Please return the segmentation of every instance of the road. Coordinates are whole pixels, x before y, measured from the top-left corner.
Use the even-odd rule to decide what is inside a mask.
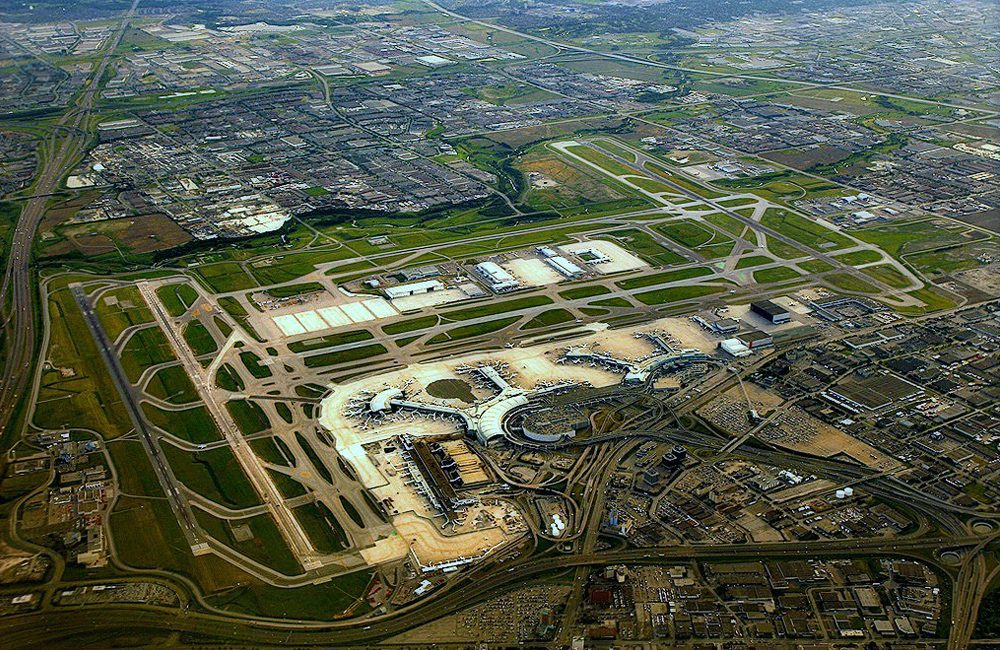
[[[680,546],[556,556],[524,561],[506,568],[485,564],[466,573],[430,599],[425,599],[386,616],[356,622],[266,621],[241,620],[235,616],[128,606],[103,606],[100,618],[84,609],[53,609],[5,618],[5,648],[37,647],[41,641],[48,648],[71,647],[106,647],[108,640],[128,629],[165,633],[190,632],[227,640],[232,643],[288,645],[344,645],[373,642],[481,602],[551,572],[571,568],[608,564],[628,564],[671,565],[684,560],[728,560],[745,557],[759,560],[828,557],[913,557],[927,561],[939,547],[974,546],[982,540],[977,537],[950,538],[933,537],[907,540],[865,539],[852,541],[786,542],[749,545]]]
[[[104,56],[94,69],[77,103],[60,118],[44,146],[48,149],[45,163],[32,189],[32,195],[25,203],[13,234],[0,291],[0,308],[6,356],[0,380],[0,433],[10,434],[18,404],[27,393],[39,355],[37,349],[35,280],[32,268],[32,250],[36,232],[46,212],[51,195],[60,189],[62,180],[82,156],[89,140],[88,123],[105,72],[140,1],[135,0],[122,18],[118,29],[106,44]]]

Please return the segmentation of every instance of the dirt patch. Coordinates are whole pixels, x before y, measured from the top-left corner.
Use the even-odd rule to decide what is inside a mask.
[[[133,254],[144,254],[175,247],[191,241],[192,236],[164,214],[151,214],[134,217],[97,222],[56,226],[55,233],[63,238],[45,249],[42,256],[54,256],[77,252],[84,256],[91,257],[120,251]]]

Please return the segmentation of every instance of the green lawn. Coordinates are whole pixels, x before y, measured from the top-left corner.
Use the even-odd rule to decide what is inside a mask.
[[[880,290],[873,285],[846,273],[836,273],[828,275],[824,278],[833,288],[851,292],[859,293],[876,294]]]
[[[214,539],[259,563],[269,567],[285,575],[296,575],[302,572],[302,568],[289,548],[270,514],[264,514],[241,519],[229,520],[220,519],[198,508],[193,508],[196,520],[201,528]]]
[[[490,321],[452,328],[446,332],[438,334],[428,340],[428,344],[435,345],[484,335],[496,332],[506,328],[520,320],[521,316],[514,316]]]
[[[219,262],[221,263],[207,264],[196,267],[195,271],[204,281],[211,290],[216,293],[224,293],[255,288],[258,284],[243,268],[240,264],[233,262]]]
[[[238,399],[227,401],[226,407],[237,426],[244,435],[251,435],[268,429],[271,425],[269,418],[260,405],[251,400]]]
[[[717,293],[724,291],[723,287],[708,286],[702,285],[689,285],[662,289],[636,294],[634,297],[641,302],[647,305],[656,305],[663,304],[696,298]]]
[[[252,351],[247,350],[239,353],[240,360],[253,377],[260,379],[271,377],[273,374],[269,367],[261,363],[261,357]]]
[[[574,300],[601,295],[609,293],[610,289],[602,285],[588,285],[573,288],[559,293],[560,297],[566,300]]]
[[[296,341],[288,344],[289,350],[296,353],[302,353],[324,348],[360,342],[374,338],[372,333],[367,330],[354,330],[301,341]]]
[[[316,550],[322,553],[333,553],[343,550],[348,547],[349,541],[341,525],[325,505],[320,502],[316,502],[297,507],[293,511]]]
[[[750,268],[771,263],[775,260],[769,257],[761,255],[756,255],[754,256],[744,257],[739,260],[736,265],[736,269],[741,269]]]
[[[185,324],[182,331],[182,335],[185,341],[195,356],[200,356],[213,353],[218,350],[218,345],[208,328],[199,321],[193,320]]]
[[[851,246],[855,244],[847,237],[820,224],[783,209],[777,208],[771,208],[766,210],[761,220],[761,224],[773,229],[794,240],[813,249],[827,251]]]
[[[380,355],[386,353],[387,349],[381,344],[373,344],[362,346],[334,352],[329,352],[307,357],[304,360],[305,365],[310,368],[322,367],[356,361]]]
[[[223,439],[212,417],[204,406],[198,406],[178,411],[166,411],[148,403],[142,403],[141,407],[146,417],[152,424],[169,433],[181,439],[198,444],[217,441]]]
[[[131,382],[135,383],[146,369],[155,365],[175,360],[172,350],[166,336],[158,326],[148,328],[135,331],[131,336],[121,352],[121,363],[126,375]]]
[[[860,250],[853,252],[835,256],[835,259],[846,265],[853,266],[869,263],[876,262],[882,259],[882,255],[875,251],[867,250]]]
[[[635,277],[619,281],[615,283],[619,287],[626,290],[646,287],[665,283],[678,281],[711,275],[714,272],[709,267],[691,267]]]
[[[174,317],[182,316],[194,303],[198,297],[197,291],[189,284],[185,282],[180,282],[161,286],[156,289],[156,294],[159,299],[169,314]]]
[[[150,323],[154,321],[153,315],[136,287],[132,286],[127,286],[103,293],[95,302],[95,310],[102,327],[111,341],[115,341],[125,329],[135,325]]]
[[[189,453],[165,442],[161,446],[164,454],[178,480],[190,489],[211,500],[233,509],[247,508],[260,504],[260,499],[228,446]]]
[[[475,307],[444,312],[441,316],[444,321],[458,322],[468,320],[545,305],[552,304],[552,299],[542,295],[538,295],[502,301],[486,303]]]
[[[526,330],[548,327],[572,321],[575,319],[572,313],[562,308],[557,308],[542,312],[527,322],[521,329]]]
[[[174,404],[184,404],[199,400],[199,395],[187,373],[181,365],[163,367],[151,377],[146,387],[146,392],[153,396]]]
[[[760,284],[764,284],[783,281],[801,277],[799,273],[792,269],[787,267],[778,267],[758,270],[753,273],[754,281]]]
[[[236,370],[226,362],[220,365],[216,375],[215,382],[217,387],[233,392],[241,391],[246,387],[242,378]]]

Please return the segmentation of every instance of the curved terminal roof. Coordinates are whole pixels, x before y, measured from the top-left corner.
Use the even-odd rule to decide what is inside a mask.
[[[525,405],[530,401],[526,394],[517,394],[499,401],[485,409],[479,419],[478,435],[484,443],[488,443],[491,439],[503,436],[502,421],[509,412],[515,408]]]
[[[391,387],[383,390],[373,396],[369,403],[369,411],[379,413],[391,410],[391,400],[399,398],[403,396],[403,391],[399,388],[395,387]]]

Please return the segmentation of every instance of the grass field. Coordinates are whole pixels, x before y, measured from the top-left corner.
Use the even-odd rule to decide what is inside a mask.
[[[861,250],[836,256],[835,259],[846,265],[853,266],[869,263],[876,262],[882,259],[882,255],[875,251],[867,250]]]
[[[561,308],[557,308],[542,312],[530,320],[521,327],[522,330],[527,330],[553,326],[564,323],[573,321],[575,318],[571,312]]]
[[[883,264],[864,268],[862,272],[876,280],[880,281],[888,286],[899,289],[907,288],[910,284],[909,279],[897,270],[894,266],[887,264]]]
[[[135,384],[146,369],[159,364],[175,360],[172,350],[166,336],[158,326],[153,326],[133,332],[121,352],[121,363],[126,375]]]
[[[483,304],[475,307],[444,312],[441,317],[444,322],[457,322],[479,318],[545,305],[552,304],[553,299],[539,295]]]
[[[288,466],[289,462],[285,455],[276,442],[276,438],[272,437],[259,437],[247,442],[256,455],[264,461],[275,465]]]
[[[382,327],[382,331],[387,334],[392,335],[400,334],[425,329],[434,326],[439,322],[439,318],[435,315],[429,315],[395,322]]]
[[[251,400],[240,399],[226,401],[226,407],[241,432],[245,435],[251,435],[268,429],[271,425],[269,418],[260,405]]]
[[[195,270],[197,274],[214,293],[224,293],[255,288],[259,285],[243,268],[240,264],[233,262],[222,262],[198,266]]]
[[[635,174],[636,172],[630,168],[616,161],[610,157],[586,145],[574,145],[564,148],[569,152],[589,162],[597,165],[611,174],[619,176],[626,175]]]
[[[329,352],[307,357],[304,360],[305,365],[310,368],[322,367],[341,364],[377,356],[387,352],[387,348],[381,344],[374,344],[352,348],[335,352]]]
[[[735,218],[723,213],[705,214],[704,219],[721,230],[726,232],[734,236],[740,236],[747,227],[744,223]]]
[[[688,219],[682,219],[652,226],[654,229],[675,242],[710,259],[728,256],[736,242],[729,236],[707,225]]]
[[[261,357],[252,351],[247,350],[239,353],[239,357],[244,366],[254,378],[261,379],[273,376],[271,369],[268,366],[261,363]]]
[[[123,434],[132,428],[129,417],[80,310],[69,289],[54,286],[49,299],[49,342],[45,357],[51,366],[42,370],[36,408],[32,417],[34,423],[39,427],[58,429],[70,426],[93,429],[109,439]]]
[[[632,306],[630,302],[623,298],[617,297],[608,299],[594,301],[589,304],[594,305],[608,307],[626,308]]]
[[[856,293],[876,294],[880,290],[873,285],[846,273],[835,273],[826,276],[825,281],[829,283],[833,288]]]
[[[794,259],[811,255],[806,250],[787,244],[772,237],[768,237],[766,245],[766,250],[776,257],[783,259]]]
[[[134,440],[118,439],[106,445],[116,469],[119,489],[126,495],[140,495],[156,497],[162,497],[164,493],[144,447],[139,441]]]
[[[223,520],[197,508],[193,510],[199,526],[210,536],[218,541],[257,562],[286,575],[296,575],[301,573],[302,568],[288,547],[270,513],[236,520]]]
[[[774,283],[801,277],[800,274],[793,269],[781,266],[765,269],[763,269],[753,272],[754,281],[761,284]]]
[[[307,493],[306,487],[298,481],[286,475],[268,468],[267,469],[268,473],[284,499],[290,499],[303,495]]]
[[[239,374],[232,366],[227,363],[222,363],[216,373],[215,384],[220,388],[233,392],[241,391],[245,388],[245,384],[242,378]]]
[[[210,414],[204,406],[198,406],[178,411],[167,411],[148,403],[142,403],[141,407],[145,415],[151,424],[181,439],[198,444],[217,441],[223,439]]]
[[[165,442],[161,446],[164,454],[178,480],[191,490],[213,501],[233,509],[248,508],[259,504],[260,500],[229,447],[222,447],[190,453]]]
[[[178,571],[183,574],[194,575],[194,560],[187,542],[176,520],[176,516],[168,502],[162,498],[138,498],[130,497],[119,497],[108,520],[110,532],[114,540],[118,560],[131,567]]]
[[[353,330],[316,338],[292,342],[288,344],[289,350],[295,353],[307,352],[319,349],[360,342],[374,338],[371,332],[367,330]]]
[[[199,395],[187,373],[180,365],[163,367],[151,377],[145,389],[148,394],[173,404],[184,404],[199,400]]]
[[[275,587],[254,581],[242,584],[240,587],[207,597],[209,603],[216,607],[239,613],[282,618],[329,620],[341,618],[347,610],[353,615],[362,614],[370,609],[363,597],[372,577],[372,571],[360,570],[317,585],[313,584],[302,587],[292,588]]]
[[[176,317],[182,316],[194,303],[198,297],[197,291],[189,284],[185,282],[180,282],[161,286],[156,289],[156,294],[166,310],[171,316]]]
[[[607,294],[611,291],[607,287],[600,285],[588,285],[573,288],[559,293],[560,297],[566,300],[574,300]]]
[[[315,548],[321,553],[334,553],[346,549],[350,543],[342,527],[326,506],[320,502],[308,504],[295,508],[293,512]]]
[[[619,281],[615,283],[619,287],[626,290],[646,287],[655,285],[700,277],[712,274],[712,270],[707,267],[693,267],[689,268],[681,269],[640,276]]]
[[[154,322],[154,317],[148,306],[136,287],[132,286],[127,286],[103,293],[95,302],[95,312],[110,341],[116,341],[123,331],[129,327]]]
[[[218,345],[208,328],[199,321],[193,320],[187,323],[183,326],[182,335],[185,341],[195,356],[200,356],[213,353],[218,350]]]
[[[652,236],[645,232],[637,229],[623,229],[601,234],[598,238],[610,240],[615,242],[638,255],[644,260],[654,266],[665,266],[686,261],[680,255],[658,243]]]
[[[641,302],[647,305],[656,305],[669,303],[696,298],[717,293],[724,291],[722,287],[699,285],[689,285],[662,289],[636,294],[634,297]]]
[[[932,312],[954,307],[957,303],[941,291],[934,287],[926,287],[910,292],[907,294],[924,302],[926,306],[922,307],[895,307],[896,310],[904,313],[917,314]]]
[[[736,269],[742,269],[755,267],[770,263],[774,261],[772,258],[761,255],[755,255],[753,256],[743,257],[736,263]]]
[[[249,322],[247,311],[237,299],[230,296],[218,298],[218,303],[226,313],[236,321],[239,326],[257,341],[263,342],[262,338],[253,328]]]
[[[512,325],[520,320],[521,316],[513,316],[469,325],[456,327],[442,333],[437,334],[428,340],[428,344],[434,345],[476,337],[496,332]]]
[[[812,259],[799,263],[800,267],[811,273],[820,273],[832,270],[834,266],[824,260],[816,259]]]
[[[318,455],[308,440],[300,433],[296,431],[295,436],[297,442],[309,459],[313,467],[324,480],[332,484],[332,474],[327,466]]]
[[[817,250],[828,251],[851,246],[855,244],[849,238],[820,224],[785,210],[777,208],[768,208],[761,219],[761,224],[771,228],[804,245]]]

